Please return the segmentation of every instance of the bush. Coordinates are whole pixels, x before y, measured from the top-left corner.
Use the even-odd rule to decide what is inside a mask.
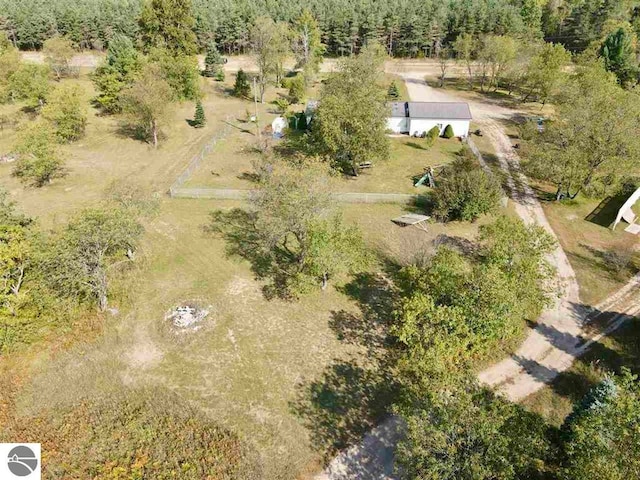
[[[41,121],[36,121],[28,126],[22,131],[14,148],[15,153],[20,155],[12,173],[22,181],[37,187],[41,187],[50,183],[55,178],[63,177],[65,173],[62,162],[56,147],[56,133],[50,125]]]
[[[299,74],[298,75],[289,80],[289,94],[288,92],[289,99],[292,104],[302,103],[304,101],[305,93],[305,80],[303,75]]]
[[[440,129],[436,126],[435,126],[427,132],[425,138],[426,138],[426,142],[428,146],[432,146],[440,135]]]
[[[84,92],[79,85],[68,85],[62,84],[53,91],[42,111],[42,116],[53,126],[58,141],[62,143],[67,143],[80,139],[84,134],[87,121],[87,113],[84,104]]]
[[[220,82],[224,81],[226,77],[225,73],[223,69],[219,69],[215,76],[215,80],[219,82]]]
[[[37,438],[48,456],[42,472],[46,478],[101,478],[197,479],[210,478],[231,480],[262,478],[257,456],[231,432],[222,428],[174,394],[160,389],[147,388],[114,393],[98,399],[86,399],[74,405],[60,406],[41,412],[35,417],[15,419],[3,433],[19,442]]]
[[[398,87],[395,81],[393,81],[390,85],[388,89],[387,95],[388,99],[393,100],[398,100],[400,96],[399,88]]]
[[[487,174],[482,170],[469,150],[465,149],[453,163],[445,168],[440,176],[436,181],[436,186],[433,192],[433,212],[435,216],[444,221],[452,220],[475,221],[479,216],[496,211],[500,205],[501,191],[500,185],[494,177]]]
[[[449,139],[453,138],[455,136],[454,133],[452,126],[450,125],[451,124],[447,125],[444,131],[443,136],[444,138]]]

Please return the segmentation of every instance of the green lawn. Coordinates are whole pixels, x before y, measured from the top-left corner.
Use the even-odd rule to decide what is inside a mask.
[[[412,194],[425,192],[427,188],[415,188],[413,183],[423,175],[427,167],[447,164],[455,158],[455,153],[463,147],[457,139],[438,139],[433,147],[428,147],[424,139],[414,138],[404,136],[391,138],[391,151],[389,160],[378,162],[370,169],[364,169],[358,177],[338,176],[333,179],[332,188],[339,192],[407,193]],[[259,161],[261,155],[252,148],[255,141],[254,135],[249,132],[244,132],[234,129],[227,138],[221,141],[202,163],[185,185],[191,187],[230,188],[249,189],[253,187],[254,162]]]

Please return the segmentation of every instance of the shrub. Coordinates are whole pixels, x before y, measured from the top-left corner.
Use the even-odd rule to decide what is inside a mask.
[[[398,100],[400,96],[399,88],[398,87],[395,81],[393,81],[390,85],[388,89],[387,95],[388,99],[393,100]]]
[[[274,103],[277,107],[279,115],[285,115],[287,112],[290,105],[289,101],[285,98],[279,98],[274,101]]]
[[[68,85],[62,84],[54,90],[42,112],[42,116],[53,126],[58,141],[62,143],[67,143],[80,139],[84,134],[87,121],[87,113],[84,104],[84,93],[82,89],[79,85]]]
[[[479,216],[496,211],[500,205],[501,191],[499,184],[495,178],[485,173],[480,167],[471,153],[466,148],[451,165],[447,166],[437,180],[433,193],[433,211],[434,215],[444,221],[452,220],[475,221]]]
[[[425,138],[426,138],[426,142],[428,146],[432,146],[440,135],[440,131],[439,127],[435,126],[427,132]]]
[[[40,188],[49,183],[55,178],[63,177],[65,172],[56,147],[56,135],[52,127],[45,122],[37,121],[27,126],[20,135],[14,149],[19,157],[12,174],[24,182]]]
[[[241,69],[237,73],[233,91],[233,95],[241,98],[247,98],[250,96],[251,90],[249,83],[247,74]]]
[[[47,478],[141,478],[166,479],[170,478],[193,479],[213,478],[222,480],[262,478],[257,457],[236,435],[212,422],[209,418],[183,401],[175,394],[155,388],[147,388],[114,393],[98,399],[86,399],[73,405],[55,407],[38,413],[35,417],[15,419],[7,428],[7,436],[22,441],[37,438],[48,457],[43,472]]]
[[[447,125],[444,131],[443,136],[444,138],[449,139],[453,138],[455,136],[454,133],[452,126],[450,125],[451,124]]]
[[[304,101],[305,93],[305,80],[303,75],[299,74],[297,76],[289,80],[289,94],[288,92],[289,99],[292,104],[301,103]]]
[[[215,76],[215,80],[219,82],[220,82],[224,81],[226,77],[223,69],[219,69]]]

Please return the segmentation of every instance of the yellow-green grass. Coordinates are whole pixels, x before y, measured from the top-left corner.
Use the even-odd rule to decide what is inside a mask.
[[[296,302],[266,300],[246,261],[226,256],[224,241],[205,232],[202,227],[208,223],[210,210],[243,206],[239,203],[167,199],[162,202],[158,217],[148,221],[138,272],[121,287],[129,292],[118,316],[109,319],[103,339],[94,345],[86,345],[57,361],[41,364],[36,390],[46,402],[71,401],[81,395],[100,392],[107,385],[123,382],[127,385],[159,384],[177,392],[207,412],[212,418],[255,443],[266,464],[265,478],[277,478],[276,473],[285,471],[290,478],[316,469],[333,440],[352,439],[348,431],[370,414],[359,395],[367,386],[335,366],[361,365],[367,368],[373,365],[369,345],[340,340],[338,332],[351,328],[341,318],[352,318],[361,323],[363,340],[376,326],[363,317],[356,301],[334,285],[325,292],[317,291]],[[429,250],[434,239],[442,234],[472,239],[477,232],[478,224],[459,223],[430,225],[428,233],[413,227],[401,228],[391,223],[391,219],[403,213],[402,207],[391,205],[350,205],[344,207],[345,220],[359,224],[370,249],[401,263]],[[196,301],[209,308],[210,313],[199,331],[176,334],[163,317],[169,309],[187,301]],[[313,403],[310,389],[323,387],[327,397],[322,407]]]
[[[86,136],[77,142],[59,147],[68,175],[43,188],[26,187],[11,175],[13,164],[0,164],[0,178],[3,185],[26,212],[44,219],[47,223],[61,221],[78,208],[97,202],[102,196],[106,187],[115,181],[123,181],[151,188],[159,193],[165,193],[193,156],[199,153],[204,145],[224,128],[228,128],[224,122],[238,123],[235,119],[246,117],[245,111],[254,111],[253,102],[235,98],[223,92],[223,88],[227,88],[234,82],[230,75],[226,84],[220,84],[210,79],[202,80],[206,96],[203,101],[207,122],[204,128],[196,129],[188,125],[188,120],[193,118],[195,108],[193,102],[185,102],[174,106],[169,120],[162,129],[163,137],[157,150],[145,143],[119,134],[122,118],[115,116],[103,116],[95,109],[89,106]],[[0,155],[9,152],[16,140],[17,132],[13,129],[6,129],[0,135]],[[91,81],[84,76],[77,80],[63,80],[63,82],[76,83],[84,87],[86,104],[95,94]],[[261,118],[266,122],[276,115],[271,112],[273,106],[267,103],[258,105]],[[21,105],[6,105],[1,107],[0,113],[17,111]],[[22,115],[22,123],[29,121],[28,116]]]
[[[18,411],[28,412],[59,402],[76,402],[81,396],[107,393],[109,389],[156,383],[178,392],[220,422],[256,444],[266,464],[265,478],[297,477],[316,469],[333,440],[356,440],[344,432],[354,428],[346,421],[362,422],[371,412],[361,405],[367,386],[350,377],[339,378],[341,386],[324,382],[340,371],[336,364],[372,366],[369,345],[339,339],[340,318],[360,319],[363,335],[371,329],[355,300],[336,284],[324,292],[318,291],[296,302],[266,300],[246,261],[227,257],[225,241],[204,232],[212,209],[234,207],[242,204],[196,200],[173,200],[161,195],[159,214],[145,221],[146,231],[133,273],[115,281],[111,303],[119,312],[103,316],[103,333],[96,341],[86,341],[96,335],[82,335],[83,342],[74,347],[40,348],[13,361],[35,374],[34,387],[17,393]],[[41,189],[25,187],[11,176],[12,164],[0,166],[0,180],[25,212],[38,218],[47,227],[63,223],[73,212],[101,201],[105,188],[113,181],[127,181],[162,194],[206,142],[219,131],[225,118],[236,124],[254,104],[225,95],[220,84],[205,79],[207,127],[194,130],[186,121],[193,117],[194,104],[179,104],[164,131],[166,136],[157,150],[146,144],[119,134],[119,118],[102,116],[90,108],[87,135],[81,141],[60,148],[70,174]],[[390,220],[406,211],[398,205],[348,205],[343,207],[346,220],[360,225],[370,249],[401,263],[430,250],[432,240],[443,233],[472,239],[479,224],[431,225],[428,233],[418,229],[396,227]],[[175,334],[164,317],[168,309],[187,301],[197,301],[211,311],[198,332]],[[314,381],[326,386],[328,395],[356,390],[352,398],[339,400],[335,408],[314,406],[310,392]],[[429,157],[416,163],[418,173],[422,166],[445,161],[457,143],[443,141],[452,150],[433,148],[443,158]],[[0,133],[0,151],[9,152],[17,134],[13,130]],[[250,147],[254,135],[234,129],[237,140],[236,148]],[[400,144],[398,157],[411,161],[419,149]],[[71,81],[84,86],[87,102],[95,93],[88,78]],[[269,103],[259,106],[262,120],[273,116]],[[3,359],[1,380],[3,385],[12,381]],[[3,113],[20,106],[2,106]],[[352,403],[344,413],[341,402]]]
[[[427,146],[426,140],[403,136],[390,139],[391,144],[390,159],[377,162],[371,168],[363,169],[358,177],[338,176],[333,179],[332,188],[339,192],[400,193],[414,194],[426,192],[426,187],[414,188],[414,184],[425,172],[428,167],[448,164],[455,158],[455,154],[463,147],[457,139],[438,139],[432,147]],[[191,187],[228,188],[249,189],[253,187],[254,162],[259,161],[261,155],[254,149],[256,139],[252,133],[235,130],[218,144],[214,150],[208,155],[185,185]]]
[[[609,295],[623,286],[640,268],[640,252],[638,248],[637,237],[624,231],[624,224],[615,231],[586,219],[598,206],[600,201],[591,199],[579,198],[576,202],[543,202],[543,208],[567,255],[575,271],[580,287],[580,294],[582,302],[588,305],[595,305]],[[621,269],[607,261],[607,254],[628,255],[630,262],[629,268]]]

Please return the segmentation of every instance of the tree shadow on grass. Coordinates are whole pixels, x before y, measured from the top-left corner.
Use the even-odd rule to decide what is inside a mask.
[[[292,299],[287,284],[286,272],[279,268],[273,252],[267,252],[262,248],[256,225],[256,217],[254,213],[240,208],[236,208],[229,211],[215,211],[211,213],[211,222],[204,227],[205,232],[220,235],[226,242],[226,254],[230,257],[238,257],[248,261],[257,280],[269,280],[268,284],[263,287],[263,293],[266,299],[280,298],[287,300]]]
[[[386,413],[396,390],[393,380],[390,375],[382,370],[369,366],[363,367],[354,359],[335,361],[327,367],[322,375],[318,380],[302,383],[299,387],[298,397],[291,404],[292,411],[303,420],[310,431],[313,447],[324,453],[325,460],[329,460],[339,451],[359,441]]]
[[[388,330],[393,308],[392,284],[390,279],[383,274],[363,273],[355,276],[352,281],[338,290],[356,301],[360,311],[356,313],[344,310],[333,311],[329,325],[340,341],[350,344],[358,345],[367,348],[371,356],[375,358],[380,356],[381,348],[388,346],[390,341]]]
[[[427,151],[430,149],[416,142],[407,142],[406,145],[415,149],[426,151]]]
[[[314,448],[324,453],[326,460],[335,455],[337,451],[357,442],[388,413],[398,391],[391,367],[394,363],[394,351],[389,329],[393,307],[393,285],[390,277],[393,273],[394,266],[390,262],[386,267],[387,274],[364,273],[357,276],[349,283],[339,290],[355,301],[360,309],[357,313],[343,310],[333,312],[329,325],[342,342],[362,348],[366,352],[365,359],[360,355],[344,360],[334,360],[325,370],[319,379],[302,382],[299,386],[298,396],[291,406],[293,412],[302,419],[310,431]]]

